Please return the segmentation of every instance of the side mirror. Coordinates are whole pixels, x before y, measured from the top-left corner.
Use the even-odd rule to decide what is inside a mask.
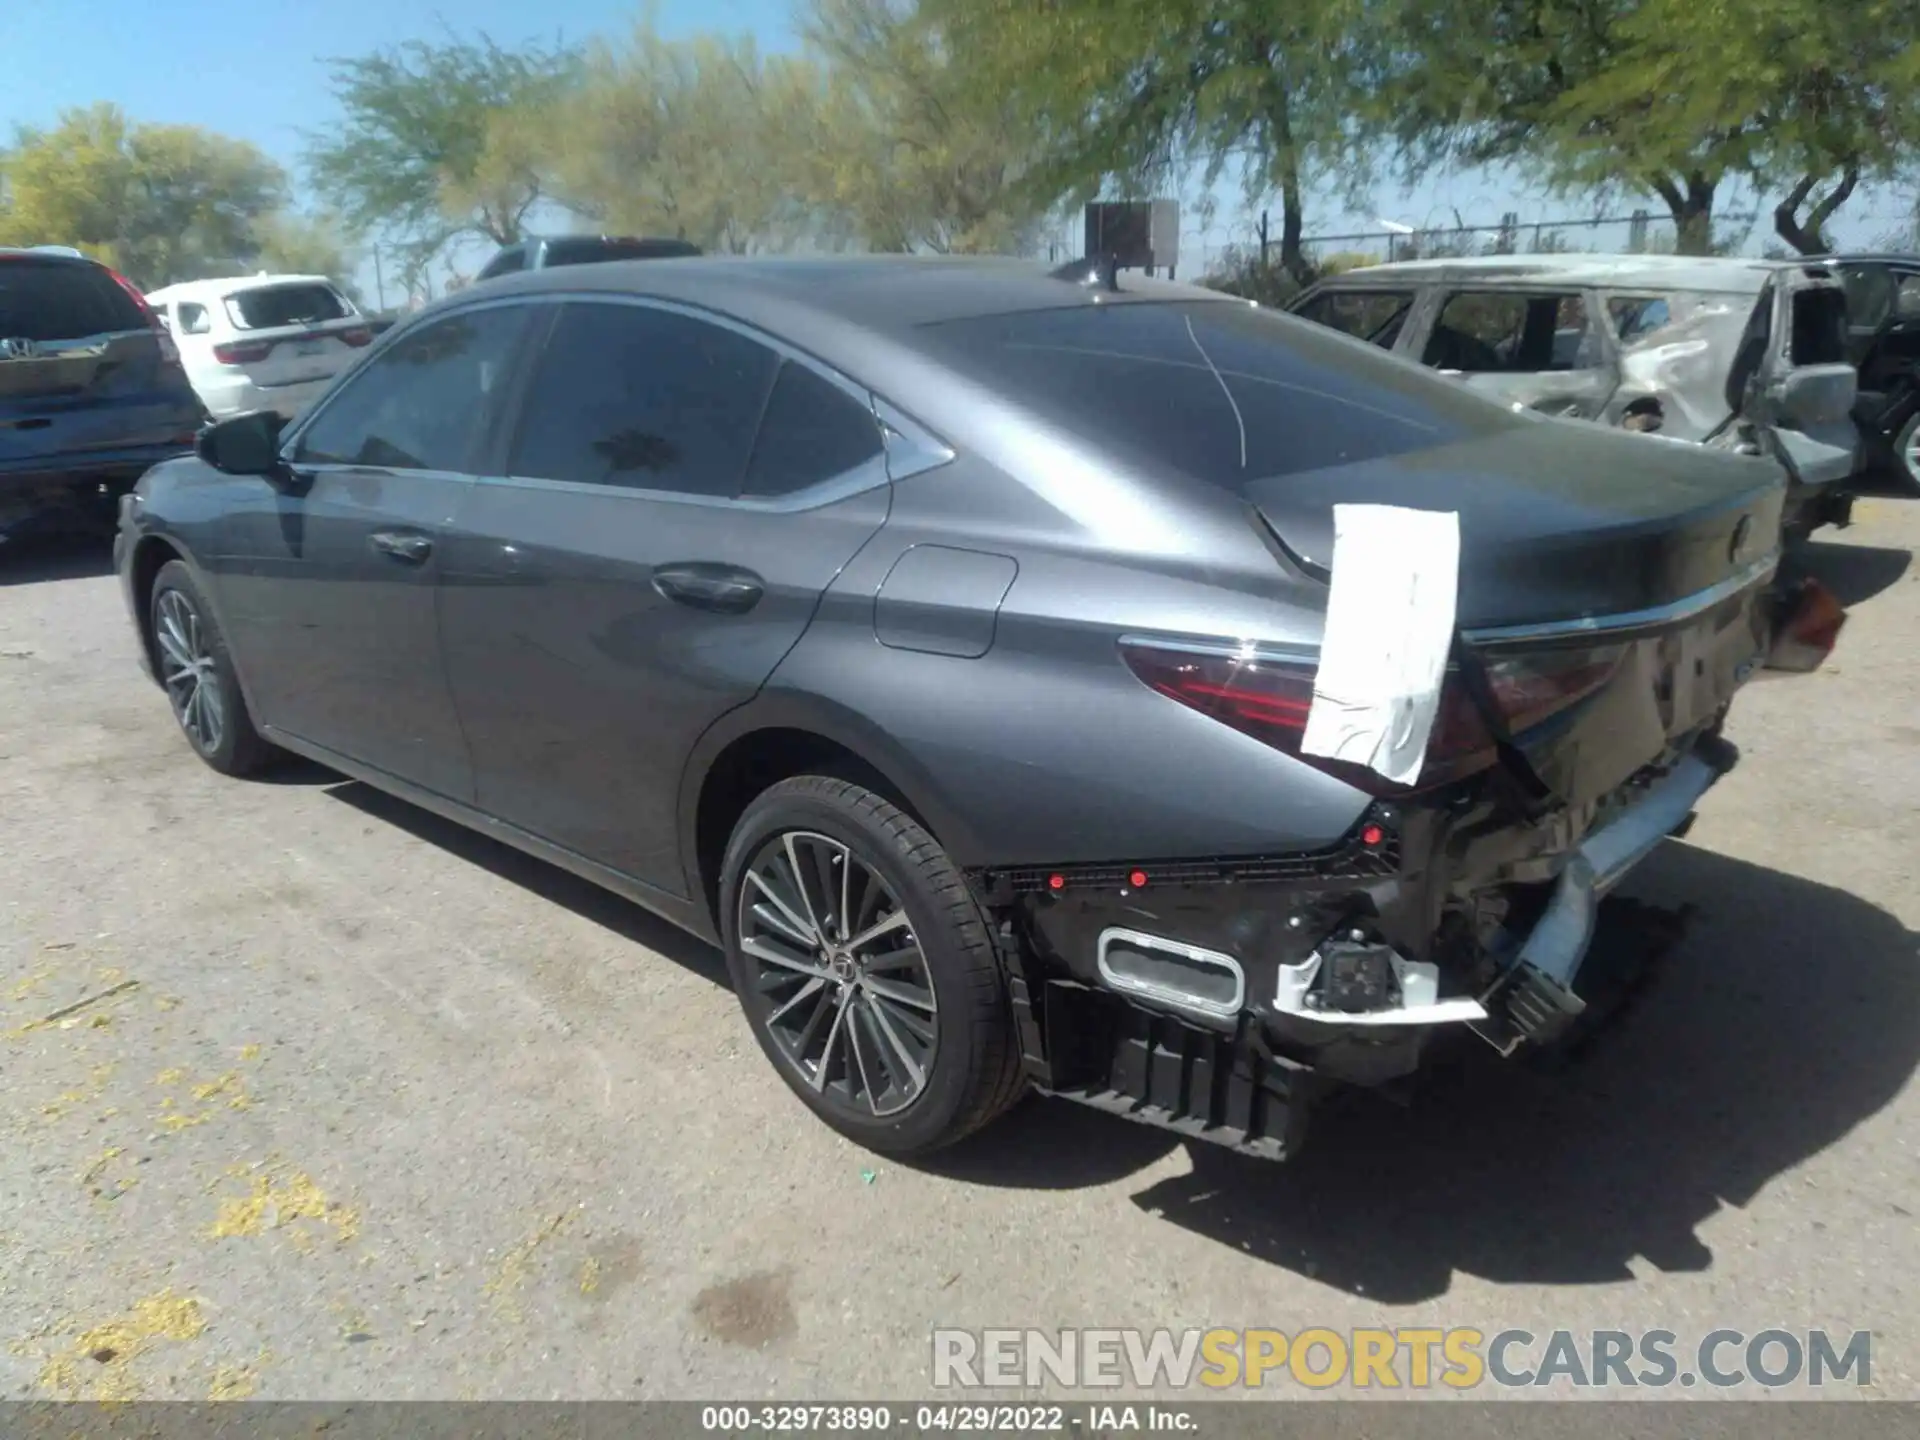
[[[249,412],[207,425],[196,436],[195,453],[206,463],[227,474],[271,477],[280,473],[279,444],[283,421],[277,411],[263,410]]]

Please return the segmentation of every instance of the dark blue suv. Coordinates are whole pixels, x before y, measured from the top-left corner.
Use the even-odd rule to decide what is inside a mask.
[[[107,267],[69,250],[0,248],[0,544],[35,530],[110,525],[118,501],[150,466],[191,448],[205,413],[181,365],[177,348],[134,285]]]

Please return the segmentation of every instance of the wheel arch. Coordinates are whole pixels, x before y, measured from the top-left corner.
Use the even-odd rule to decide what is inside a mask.
[[[878,727],[853,712],[821,697],[788,693],[762,696],[716,721],[696,744],[683,773],[679,801],[679,835],[688,891],[718,923],[719,874],[727,842],[740,816],[755,797],[774,784],[798,774],[823,773],[865,784],[904,810],[938,840],[958,865],[970,863],[978,848],[974,832],[935,781]]]

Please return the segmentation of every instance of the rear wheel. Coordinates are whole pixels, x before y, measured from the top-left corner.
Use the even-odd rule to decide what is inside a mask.
[[[216,771],[240,777],[263,769],[277,752],[256,731],[241,693],[226,644],[186,565],[176,560],[165,564],[156,575],[150,604],[150,627],[157,672],[177,723],[194,751]]]
[[[1909,490],[1920,490],[1920,413],[1908,419],[1896,437],[1893,446],[1894,457],[1901,478]]]
[[[891,1154],[920,1154],[950,1144],[995,1118],[1017,1098],[1022,1084],[1005,977],[984,916],[966,883],[934,839],[913,819],[874,792],[844,780],[808,775],[776,784],[750,804],[730,840],[722,872],[722,925],[732,979],[757,1040],[790,1088],[829,1125],[861,1144]]]

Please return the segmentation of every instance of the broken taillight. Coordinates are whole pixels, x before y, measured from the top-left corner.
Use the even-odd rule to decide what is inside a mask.
[[[1376,795],[1404,794],[1408,790],[1359,765],[1302,753],[1300,748],[1313,700],[1315,670],[1311,664],[1250,653],[1210,654],[1131,641],[1121,644],[1121,653],[1132,672],[1152,689],[1265,744]],[[1451,670],[1443,687],[1416,790],[1429,790],[1489,768],[1496,760],[1495,742],[1470,694]]]
[[[1488,690],[1511,735],[1518,735],[1564,712],[1603,688],[1614,676],[1628,651],[1625,645],[1614,644],[1489,657],[1483,664]]]
[[[1785,591],[1766,665],[1771,670],[1804,673],[1817,669],[1832,652],[1847,618],[1845,608],[1829,589],[1810,576]]]

